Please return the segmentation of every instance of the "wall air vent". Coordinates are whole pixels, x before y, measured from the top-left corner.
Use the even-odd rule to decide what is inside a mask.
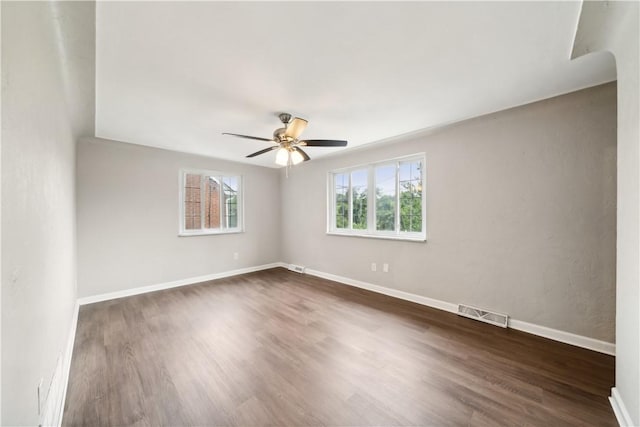
[[[461,304],[459,304],[457,314],[462,316],[505,328],[508,326],[508,315],[499,313],[497,313],[478,308]]]
[[[294,272],[301,273],[301,274],[305,272],[305,267],[303,266],[293,264],[289,264],[288,269],[289,270]]]

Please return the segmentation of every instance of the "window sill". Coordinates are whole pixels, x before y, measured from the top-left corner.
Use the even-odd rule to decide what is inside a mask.
[[[427,240],[425,236],[413,236],[391,235],[363,234],[365,233],[338,232],[334,231],[327,231],[327,235],[350,237],[370,238],[374,239],[391,240],[405,241],[416,242],[426,242]]]
[[[203,236],[216,235],[237,234],[245,232],[239,229],[234,229],[232,230],[226,230],[222,231],[216,230],[209,231],[187,232],[179,232],[177,237],[188,237]]]

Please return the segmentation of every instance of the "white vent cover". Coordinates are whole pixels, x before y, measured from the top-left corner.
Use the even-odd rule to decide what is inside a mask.
[[[291,264],[290,265],[289,263],[288,270],[299,273],[304,273],[305,269],[305,267],[303,266]]]
[[[459,304],[458,307],[458,315],[466,317],[484,322],[505,328],[508,326],[508,315],[489,311],[470,306]]]

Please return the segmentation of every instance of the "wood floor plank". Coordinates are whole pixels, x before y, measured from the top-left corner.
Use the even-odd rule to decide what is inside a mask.
[[[607,398],[614,381],[614,358],[513,330],[497,328],[448,313],[310,276],[275,269],[179,288],[83,306],[80,310],[63,426],[129,425],[134,426],[261,426],[288,425],[313,426],[422,425],[524,426],[617,425]]]

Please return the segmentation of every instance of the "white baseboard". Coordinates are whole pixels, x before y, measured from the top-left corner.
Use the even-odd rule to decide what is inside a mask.
[[[68,386],[75,339],[76,334],[79,309],[79,303],[76,302],[73,316],[64,357],[63,362],[63,390],[62,397],[60,400],[58,415],[55,425],[61,427]]]
[[[546,338],[603,353],[611,355],[615,355],[615,344],[583,336],[530,323],[509,318],[509,327],[518,330]],[[448,312],[457,313],[457,304],[426,297],[369,283],[312,269],[306,269],[307,274],[319,277],[401,299],[446,311]]]
[[[456,313],[457,311],[457,304],[450,303],[406,292],[385,287],[349,278],[306,268],[308,269],[304,270],[307,274],[333,281],[368,290],[378,293],[409,301],[446,311]]]
[[[194,284],[222,278],[264,270],[279,267],[286,267],[287,264],[280,262],[273,263],[228,271],[200,276],[163,283],[141,287],[132,288],[119,291],[78,298],[78,304],[83,305],[135,295]]]
[[[615,356],[615,344],[559,330],[514,319],[509,319],[509,327],[532,334],[568,344],[592,350],[609,355]]]
[[[42,411],[39,422],[41,426],[61,426],[68,384],[76,332],[79,307],[77,301],[74,306],[65,348],[59,357],[46,394],[46,396],[41,396],[44,399]]]
[[[611,390],[611,395],[609,398],[609,400],[615,415],[618,422],[621,427],[633,427],[634,425],[623,401],[622,400],[620,395],[615,386]]]

